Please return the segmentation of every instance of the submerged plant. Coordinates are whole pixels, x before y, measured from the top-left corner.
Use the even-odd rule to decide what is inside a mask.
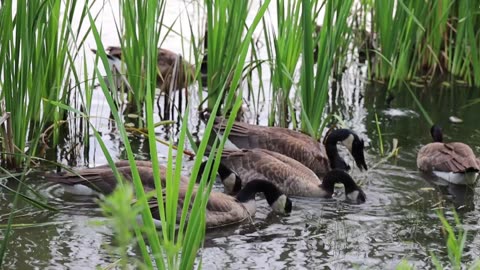
[[[448,222],[444,215],[441,211],[437,211],[437,215],[441,222],[442,228],[446,234],[447,238],[446,245],[449,259],[452,269],[462,269],[462,259],[466,240],[467,232],[463,228],[462,224],[457,213],[454,210],[454,216],[455,226],[457,230],[456,234],[453,226]],[[437,269],[445,269],[438,260],[436,256],[431,251],[432,260],[434,264]]]

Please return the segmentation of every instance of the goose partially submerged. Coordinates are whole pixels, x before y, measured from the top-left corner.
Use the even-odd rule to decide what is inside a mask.
[[[238,149],[251,149],[258,148],[265,149],[283,154],[296,160],[312,170],[318,177],[322,177],[332,169],[350,170],[350,167],[338,153],[337,144],[339,142],[345,146],[353,156],[358,168],[367,170],[364,154],[364,142],[352,131],[348,129],[337,129],[330,132],[324,140],[325,144],[320,143],[311,137],[305,134],[285,128],[275,127],[259,126],[241,122],[235,122],[229,134],[228,138]],[[214,128],[219,134],[223,134],[227,121],[221,117],[216,117]],[[206,112],[205,119],[208,115]]]
[[[116,187],[118,182],[111,167],[107,164],[91,168],[87,168],[72,172],[63,172],[55,174],[50,174],[46,176],[47,180],[61,184],[67,193],[79,195],[86,195],[103,194],[107,195],[113,192]],[[142,161],[139,160],[135,161],[142,183],[145,188],[153,189],[155,188],[152,164],[150,161]],[[122,160],[115,163],[116,168],[126,181],[132,181],[132,171],[128,160]],[[163,184],[165,184],[166,174],[166,167],[159,165],[160,177]],[[188,184],[190,178],[182,176],[177,180],[184,184]]]
[[[274,212],[282,214],[290,213],[292,209],[292,201],[273,184],[264,180],[252,180],[243,187],[234,197],[220,192],[211,191],[206,207],[206,228],[216,228],[240,223],[248,220],[255,215],[256,207],[255,194],[262,193]],[[157,200],[150,200],[149,205],[154,219],[159,220],[160,217]],[[179,204],[177,220],[179,220],[185,197],[186,191],[186,186],[180,188],[179,199]],[[195,189],[192,196],[196,196],[197,191]]]
[[[255,179],[262,179],[273,183],[284,193],[289,196],[297,196],[314,197],[331,198],[334,192],[334,187],[336,183],[340,183],[344,185],[346,198],[349,202],[360,203],[365,202],[366,198],[365,194],[350,176],[349,174],[342,170],[336,169],[331,170],[324,176],[323,180],[319,179],[315,173],[301,163],[289,157],[276,152],[257,148],[257,149],[223,150],[221,163],[238,175],[242,186]],[[227,187],[226,185],[226,190],[233,189],[233,186]]]
[[[471,184],[476,182],[480,168],[480,163],[471,148],[464,143],[458,142],[443,143],[443,137],[442,130],[438,125],[433,125],[430,130],[430,132],[434,142],[423,146],[419,151],[417,157],[417,166],[421,171],[430,172],[443,179],[454,184]]]
[[[255,195],[258,193],[263,193],[265,198],[274,211],[278,213],[287,213],[291,212],[292,206],[291,200],[276,187],[273,183],[261,179],[251,181],[242,188],[234,197],[220,192],[211,191],[206,208],[206,220],[207,228],[219,227],[237,223],[247,220],[254,215],[256,210],[255,201]],[[103,165],[97,167],[84,169],[74,172],[47,175],[46,179],[53,182],[62,184],[67,191],[79,195],[90,195],[101,194],[108,195],[114,191],[118,183],[111,168],[107,165]],[[145,161],[136,161],[136,163],[144,189],[148,191],[155,189],[153,178],[153,171],[151,162]],[[132,171],[128,161],[120,161],[115,163],[116,167],[126,181],[132,181]],[[181,215],[180,211],[184,202],[189,178],[183,176],[179,179],[180,185],[178,215]],[[160,218],[157,200],[151,199],[149,203],[154,219],[157,219],[157,225]],[[165,184],[166,178],[166,168],[160,165],[160,175],[162,183]],[[194,187],[193,197],[195,196],[198,188]]]

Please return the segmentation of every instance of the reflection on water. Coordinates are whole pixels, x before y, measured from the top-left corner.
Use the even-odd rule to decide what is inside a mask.
[[[329,101],[328,113],[336,113],[368,143],[366,158],[371,170],[362,173],[353,165],[352,177],[360,182],[367,196],[367,203],[360,205],[345,204],[343,191],[339,191],[333,200],[295,198],[293,212],[287,217],[271,214],[265,201],[259,201],[259,209],[252,223],[235,226],[208,232],[202,254],[204,269],[320,269],[324,268],[343,269],[392,269],[404,258],[418,269],[432,268],[429,252],[434,252],[442,262],[448,262],[444,237],[434,209],[445,207],[447,219],[452,220],[452,209],[456,208],[468,232],[464,262],[469,262],[480,257],[480,228],[478,224],[480,188],[451,185],[417,171],[415,159],[419,148],[430,141],[429,127],[407,91],[394,92],[389,95],[383,86],[366,84],[363,78],[365,67],[348,68],[343,77],[333,85]],[[21,210],[15,224],[48,223],[37,227],[14,228],[6,258],[6,269],[93,269],[98,266],[105,266],[115,261],[105,247],[111,244],[112,232],[109,228],[96,224],[103,219],[92,198],[74,197],[64,194],[60,187],[46,183],[39,176],[31,176],[29,183],[47,198],[52,205],[60,209],[56,212],[41,211],[21,202]],[[416,94],[434,121],[443,126],[446,141],[454,140],[466,142],[473,147],[476,153],[480,153],[480,128],[478,121],[480,106],[463,107],[469,100],[480,95],[478,90],[456,88],[452,90],[440,86],[425,90],[417,90]],[[53,154],[54,159],[60,154],[65,162],[73,166],[99,165],[107,163],[96,142],[92,138],[89,147],[79,149],[69,141]],[[98,118],[92,123],[100,130],[110,152],[115,158],[125,158],[123,146],[114,128],[104,119]],[[375,112],[378,116],[386,151],[390,150],[392,139],[397,138],[401,147],[398,157],[372,167],[380,161],[378,135],[375,120]],[[148,158],[148,142],[136,136],[131,136],[132,146],[138,158]],[[0,216],[3,225],[11,208],[11,195],[1,191]],[[203,128],[195,114],[195,106],[191,106],[190,130],[201,137]],[[96,92],[93,104],[98,115],[109,115],[101,95]],[[178,125],[171,128],[159,128],[160,137],[168,138],[178,132]],[[158,144],[160,161],[166,162],[167,147]],[[450,124],[447,118],[454,114],[465,121],[461,124]],[[192,161],[185,161],[184,172],[187,176]],[[267,123],[265,111],[260,114],[259,123]],[[198,105],[199,97],[193,94],[189,101]],[[257,122],[257,116],[250,114],[252,123]],[[68,156],[72,149],[76,149],[75,155]],[[136,257],[137,251],[131,250],[131,255]],[[270,108],[268,99],[264,108]]]

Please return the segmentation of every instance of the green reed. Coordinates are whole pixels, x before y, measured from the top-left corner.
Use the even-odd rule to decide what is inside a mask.
[[[376,60],[373,61],[372,73],[375,78],[389,81],[389,90],[403,81],[413,79],[415,75],[426,73],[430,75],[449,72],[453,75],[460,77],[471,85],[480,86],[480,79],[473,75],[480,71],[480,54],[479,47],[480,43],[476,30],[480,24],[480,6],[475,5],[473,1],[445,1],[437,0],[425,2],[410,0],[401,1],[374,1],[373,10],[374,31],[377,35],[378,50]]]
[[[0,8],[0,64],[0,96],[3,105],[0,109],[0,114],[6,117],[6,126],[2,131],[2,159],[8,168],[24,166],[21,175],[17,177],[12,176],[8,171],[2,170],[2,174],[7,175],[19,183],[17,190],[9,190],[8,186],[2,189],[15,193],[7,225],[3,235],[0,252],[0,265],[9,246],[11,228],[14,224],[19,198],[36,207],[44,209],[55,210],[44,203],[45,199],[37,193],[32,191],[25,182],[33,156],[39,154],[44,142],[49,140],[44,132],[47,126],[53,125],[53,145],[58,144],[58,123],[65,118],[65,110],[52,104],[52,101],[68,103],[72,87],[79,84],[78,78],[71,76],[75,68],[73,63],[77,56],[74,52],[75,47],[82,46],[88,29],[85,34],[80,34],[88,6],[80,4],[73,0],[61,1],[46,0],[42,1],[32,1],[24,0],[14,1],[2,1]],[[74,14],[78,28],[73,28]]]
[[[437,257],[433,252],[430,252],[432,263],[437,270],[450,269],[460,270],[461,269],[479,269],[480,265],[480,260],[476,259],[474,261],[470,266],[466,266],[466,265],[462,263],[462,258],[464,254],[465,242],[466,244],[467,231],[463,227],[462,223],[456,211],[453,211],[454,225],[451,225],[444,215],[444,213],[440,210],[438,210],[437,213],[438,218],[440,219],[442,231],[446,237],[446,246],[450,267],[444,267]],[[415,269],[415,267],[411,266],[406,260],[402,260],[400,264],[396,268],[397,270],[402,269]]]
[[[415,94],[412,90],[408,84],[405,83],[403,84],[413,98],[414,102],[417,106],[421,112],[426,121],[430,127],[434,124],[434,121],[433,121],[428,113],[421,103],[419,99],[417,98]]]
[[[223,89],[228,89],[228,95],[224,103],[224,111],[230,111],[236,90],[240,82],[242,75],[247,53],[253,33],[260,20],[268,7],[270,0],[265,1],[260,7],[251,24],[247,26],[248,1],[220,0],[205,0],[205,6],[207,10],[207,52],[208,56],[207,73],[208,103],[209,110],[213,109],[215,103],[221,95]]]
[[[438,211],[437,215],[441,221],[442,227],[447,233],[447,240],[446,244],[448,253],[449,260],[452,265],[453,269],[461,269],[461,264],[467,233],[463,228],[460,220],[456,212],[454,212],[454,216],[455,222],[457,229],[457,235],[453,228],[444,216],[442,212]]]
[[[60,100],[67,104],[69,98],[71,86],[79,82],[72,83],[71,73],[74,68],[73,61],[77,56],[72,52],[74,47],[80,45],[85,38],[80,33],[85,13],[81,13],[74,20],[81,22],[77,29],[73,28],[72,23],[75,14],[85,10],[88,6],[83,6],[74,0],[60,1],[48,0],[38,1],[21,0],[17,1],[7,0],[2,2],[0,9],[0,72],[2,80],[0,86],[1,98],[5,105],[0,108],[0,116],[10,112],[12,132],[12,138],[8,138],[3,142],[11,140],[16,150],[4,157],[9,166],[19,166],[25,156],[11,154],[22,154],[27,148],[28,142],[41,133],[46,125],[55,124],[65,118],[65,111],[60,108],[51,105],[47,100]],[[58,129],[54,128],[53,144],[58,143]],[[32,155],[36,154],[31,147],[27,151]]]
[[[378,136],[378,141],[380,153],[380,156],[384,157],[384,149],[383,138],[381,130],[380,125],[377,114],[375,111],[375,122],[377,130]]]
[[[121,14],[120,29],[116,29],[121,40],[122,60],[125,66],[129,87],[128,92],[128,98],[129,104],[138,115],[142,115],[144,103],[147,99],[153,99],[155,91],[151,91],[151,95],[147,95],[147,87],[155,89],[157,77],[157,61],[158,47],[165,8],[165,1],[161,0],[120,0],[120,6]],[[125,70],[121,70],[120,73],[124,74]],[[148,78],[154,78],[149,81]],[[145,73],[150,72],[150,74]]]
[[[212,117],[207,124],[203,138],[197,149],[196,157],[183,205],[178,205],[178,198],[180,186],[179,182],[183,159],[183,152],[188,136],[189,108],[183,116],[181,129],[177,143],[176,156],[173,155],[173,141],[170,141],[165,185],[161,184],[155,134],[153,98],[145,98],[146,125],[148,129],[148,139],[156,189],[153,193],[146,194],[141,183],[134,161],[134,157],[123,122],[108,89],[104,77],[100,76],[99,70],[96,66],[95,71],[118,128],[128,156],[132,170],[135,204],[132,205],[130,192],[128,188],[123,188],[121,192],[115,194],[103,204],[104,212],[113,218],[113,225],[121,228],[116,228],[118,242],[126,246],[133,242],[138,245],[143,256],[143,265],[148,268],[153,268],[152,259],[158,269],[192,269],[197,257],[198,249],[202,246],[205,230],[205,211],[211,189],[213,185],[213,179],[208,179],[209,171],[217,171],[219,164],[221,151],[225,142],[226,136],[218,145],[218,152],[214,146],[206,169],[197,188],[195,184],[204,153],[207,147],[213,126],[214,118]],[[97,47],[100,64],[106,68],[107,73],[106,80],[113,81],[113,74],[108,68],[108,63],[98,31],[92,19],[90,19]],[[161,230],[160,235],[152,220],[152,215],[147,203],[152,200],[158,201],[159,213],[161,221]],[[154,84],[148,82],[155,81],[156,74],[150,71],[155,65],[146,65],[146,96],[153,95]],[[233,104],[232,116],[229,120],[229,129],[233,124],[234,118],[241,105],[241,96]],[[109,162],[113,167],[113,161],[108,152],[98,133],[94,130],[97,139]],[[120,263],[121,267],[127,265],[124,261],[127,257],[125,253],[127,249],[123,246],[117,250],[123,259]],[[222,100],[218,98],[213,108],[212,115],[216,114]],[[143,224],[134,223],[133,218],[137,214],[141,214]],[[122,178],[114,168],[120,187],[124,186]],[[133,230],[132,234],[127,234],[122,225]],[[238,65],[235,70],[242,70],[242,66]],[[155,56],[152,54],[147,54],[146,58]],[[192,197],[195,188],[197,195]],[[155,48],[152,42],[151,51]]]
[[[347,22],[353,1],[327,1],[325,7],[325,15],[318,39],[314,38],[313,32],[314,26],[312,23],[312,1],[302,0],[302,26],[304,30],[303,41],[303,58],[301,80],[301,89],[300,93],[302,108],[302,130],[319,139],[321,132],[320,128],[322,124],[323,112],[329,91],[329,80],[331,76],[334,65],[335,59],[339,54],[338,48],[345,44],[345,34],[349,29]],[[316,65],[314,69],[314,59],[313,55],[314,45],[318,46],[318,53]]]
[[[440,210],[436,212],[439,219],[440,219],[443,231],[446,235],[446,245],[449,261],[451,266],[450,269],[456,269],[454,270],[464,269],[478,269],[480,266],[480,260],[476,259],[468,268],[464,268],[467,266],[462,263],[462,258],[464,254],[465,242],[466,244],[467,231],[463,227],[462,223],[456,211],[453,212],[454,216],[454,225],[451,225]],[[430,252],[431,257],[436,269],[441,270],[446,269],[440,262],[434,253]]]
[[[269,114],[269,125],[273,125],[277,121],[279,126],[288,127],[287,119],[289,114],[293,115],[293,103],[291,97],[291,91],[297,77],[297,68],[302,49],[302,40],[303,32],[299,30],[301,26],[302,13],[300,1],[285,0],[276,0],[277,12],[277,22],[276,29],[270,30],[267,24],[267,19],[263,17],[264,34],[266,42],[267,53],[270,60],[271,86],[272,91],[271,95],[273,102]]]

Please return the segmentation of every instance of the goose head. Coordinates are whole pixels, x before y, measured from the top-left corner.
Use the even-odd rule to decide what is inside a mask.
[[[356,134],[352,131],[348,129],[337,129],[330,132],[327,136],[325,142],[328,152],[328,146],[336,145],[337,142],[339,142],[347,148],[354,158],[357,166],[360,170],[368,170],[365,160],[364,153],[364,141]],[[338,167],[333,166],[332,168],[342,168],[342,166]],[[345,164],[343,167],[349,168],[349,166]]]
[[[327,173],[322,182],[321,187],[328,193],[332,195],[334,191],[334,187],[336,183],[340,183],[344,185],[346,198],[347,201],[358,204],[364,203],[366,200],[366,196],[362,189],[358,186],[348,173],[342,170],[337,169],[333,169]]]
[[[217,172],[223,184],[225,189],[225,193],[230,194],[235,194],[239,192],[242,186],[242,182],[240,178],[237,174],[220,163],[219,167]],[[197,177],[197,183],[199,183],[205,170],[208,161],[205,161],[201,163]],[[207,178],[210,179],[211,177]],[[210,172],[211,174],[211,169]]]
[[[223,184],[224,185],[225,193],[230,194],[235,194],[239,192],[241,190],[242,186],[242,182],[240,178],[237,174],[226,167],[222,164],[220,162],[220,165],[218,169],[218,173]]]
[[[434,142],[443,142],[443,135],[442,128],[439,126],[434,124],[431,128],[430,131],[430,133],[432,137]]]
[[[269,205],[270,205],[274,212],[283,214],[290,213],[292,209],[292,202],[289,197],[282,192],[275,184],[266,180],[256,179],[248,182],[238,193],[235,197],[240,202],[246,202],[250,200],[255,200],[256,193],[263,193]]]

